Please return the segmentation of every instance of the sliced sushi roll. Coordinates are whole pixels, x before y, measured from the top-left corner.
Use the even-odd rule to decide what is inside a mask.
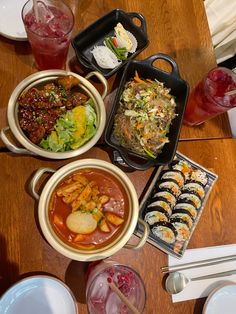
[[[157,188],[162,191],[167,191],[171,193],[176,197],[177,197],[181,194],[181,190],[177,183],[173,180],[169,179],[170,180],[163,180],[158,183]]]
[[[199,169],[193,169],[190,176],[188,180],[190,182],[196,182],[200,184],[204,187],[205,187],[208,181],[208,179],[207,174],[203,171]]]
[[[187,224],[183,219],[178,218],[174,218],[170,220],[170,223],[173,225],[177,232],[176,240],[181,241],[185,241],[189,238],[190,232],[190,230]]]
[[[166,211],[161,208],[154,208],[156,209],[152,211],[148,211],[145,215],[144,219],[149,225],[153,225],[155,223],[163,221],[165,222],[169,221],[169,216]]]
[[[156,200],[160,199],[164,200],[170,204],[170,205],[172,209],[175,205],[177,201],[177,198],[171,193],[167,191],[160,191],[156,193],[155,193],[152,199],[153,201]]]
[[[197,212],[198,214],[197,210],[194,205],[193,205],[189,203],[188,203],[180,202],[182,203],[177,203],[174,209],[173,213],[175,213],[176,210],[184,210],[188,211],[193,218],[194,220],[197,216]]]
[[[161,180],[165,179],[169,180],[167,179],[171,179],[173,180],[178,184],[180,188],[182,188],[185,182],[185,178],[183,173],[181,171],[177,170],[168,170],[164,172],[161,176]]]
[[[169,244],[173,244],[175,241],[178,234],[175,228],[171,223],[167,222],[160,222],[155,224],[154,224],[151,230],[154,235],[159,238],[165,242]]]
[[[171,215],[172,211],[172,210],[169,204],[168,203],[168,202],[161,200],[157,200],[153,202],[151,202],[148,206],[148,211],[151,207],[152,208],[160,207],[161,208],[168,213],[169,217]]]
[[[178,201],[180,202],[189,203],[193,205],[198,209],[201,207],[201,201],[200,197],[192,193],[183,193],[179,196]]]
[[[185,184],[182,190],[182,192],[190,192],[195,194],[201,198],[202,199],[203,199],[205,195],[205,191],[201,184],[195,182],[191,182],[186,184]]]
[[[176,209],[171,216],[171,218],[169,219],[179,218],[185,221],[187,224],[189,228],[190,230],[193,224],[194,219],[193,218],[189,211],[188,211],[184,209]]]
[[[188,179],[192,170],[192,167],[191,166],[187,161],[183,160],[174,160],[171,165],[171,169],[182,171],[180,172],[183,173],[184,176],[186,180]]]

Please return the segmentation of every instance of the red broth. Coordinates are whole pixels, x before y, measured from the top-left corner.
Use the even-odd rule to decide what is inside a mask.
[[[49,212],[49,219],[54,231],[61,240],[70,246],[81,249],[90,249],[91,244],[96,249],[107,245],[115,239],[122,231],[128,216],[129,202],[127,194],[124,188],[117,178],[102,170],[93,168],[83,169],[72,174],[64,179],[57,187],[53,193],[50,201]],[[70,180],[76,174],[87,178],[89,182],[94,181],[99,189],[100,194],[109,196],[109,201],[103,205],[103,213],[110,212],[124,219],[124,221],[121,225],[117,226],[107,222],[110,230],[109,232],[102,232],[98,226],[91,234],[83,235],[84,239],[81,241],[75,242],[76,233],[72,232],[66,225],[66,220],[68,216],[72,211],[71,205],[64,202],[63,199],[56,194],[57,190]]]

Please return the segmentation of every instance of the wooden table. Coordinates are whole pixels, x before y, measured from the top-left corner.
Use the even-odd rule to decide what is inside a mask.
[[[0,143],[1,152],[0,157],[1,172],[0,181],[1,190],[0,211],[0,294],[21,278],[36,274],[47,274],[55,276],[65,282],[73,291],[78,302],[80,314],[86,313],[85,286],[84,274],[88,264],[69,260],[58,253],[46,242],[41,233],[37,217],[37,205],[28,193],[28,186],[31,175],[38,167],[48,166],[56,169],[68,163],[68,160],[58,161],[52,161],[41,158],[22,156],[17,156],[4,150],[4,144]],[[216,65],[202,0],[179,1],[173,0],[134,0],[104,1],[70,0],[69,3],[76,17],[75,34],[104,14],[115,8],[119,8],[129,12],[140,12],[146,17],[150,45],[137,57],[143,59],[157,52],[167,53],[177,61],[181,75],[192,86],[210,69]],[[230,138],[230,131],[226,115],[222,115],[197,128],[188,128],[183,126],[178,150],[210,170],[218,174],[219,178],[209,198],[200,221],[189,244],[189,248],[195,248],[232,243],[236,243],[236,232],[232,222],[236,220],[236,179],[234,175],[236,168],[235,160],[236,142]],[[145,313],[152,314],[171,313],[175,314],[190,313],[201,313],[205,299],[195,300],[173,304],[170,297],[163,288],[163,278],[159,268],[167,264],[167,255],[150,244],[146,244],[142,249],[136,252],[125,249],[120,250],[112,259],[130,266],[137,270],[144,280],[147,293],[147,299]],[[0,128],[7,126],[6,113],[7,105],[10,94],[17,84],[27,76],[36,71],[28,43],[16,42],[0,37]],[[154,169],[152,168],[144,172],[133,171],[127,173],[132,180],[136,188],[138,196],[142,195],[143,190]],[[110,161],[110,150],[99,147],[93,147],[90,151],[76,159],[85,158],[98,158]],[[78,63],[71,48],[69,54],[67,67],[79,72],[87,72]],[[109,79],[110,90],[105,102],[108,111],[115,93],[115,75]],[[166,69],[166,64],[159,64],[162,68]],[[132,241],[138,240],[133,236]]]

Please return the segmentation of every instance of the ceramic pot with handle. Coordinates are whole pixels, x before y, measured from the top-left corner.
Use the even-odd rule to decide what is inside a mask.
[[[17,154],[36,155],[51,159],[66,159],[81,155],[87,151],[95,145],[104,131],[106,119],[106,112],[103,100],[107,94],[108,88],[107,80],[103,76],[103,75],[96,71],[88,73],[86,77],[83,77],[73,72],[62,70],[45,70],[32,74],[19,83],[12,93],[8,103],[7,115],[9,126],[2,129],[1,132],[1,138],[9,150]],[[17,101],[22,92],[46,83],[51,82],[60,77],[67,76],[71,75],[79,80],[79,87],[90,97],[91,97],[94,103],[97,116],[97,130],[95,135],[83,145],[77,149],[63,152],[54,152],[44,149],[30,141],[24,133],[19,124],[18,111],[18,105]],[[96,88],[89,81],[89,79],[94,76],[102,83],[104,89],[102,95],[100,95]],[[11,131],[16,139],[22,147],[18,147],[12,140],[10,137],[9,130]]]
[[[53,248],[63,255],[74,260],[81,261],[93,261],[103,259],[113,255],[122,248],[135,249],[141,248],[146,242],[149,232],[149,227],[143,220],[139,218],[139,204],[136,191],[129,177],[120,169],[116,166],[106,161],[94,159],[82,159],[70,163],[57,170],[49,168],[39,168],[35,173],[30,183],[30,190],[32,195],[38,202],[38,218],[41,229],[46,239]],[[97,248],[86,250],[71,246],[60,238],[56,233],[52,226],[49,215],[49,207],[53,194],[56,188],[62,182],[72,174],[85,169],[93,169],[102,171],[119,182],[125,192],[128,205],[126,216],[121,232],[116,235],[112,240]],[[128,243],[138,223],[142,225],[144,230],[142,236],[137,244],[132,244]],[[43,188],[40,196],[36,190],[36,187],[38,187],[40,179],[45,172],[53,173]]]

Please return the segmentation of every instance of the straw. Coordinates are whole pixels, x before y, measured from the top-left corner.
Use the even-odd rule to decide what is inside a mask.
[[[225,96],[229,96],[236,95],[236,89],[229,91],[225,93]]]
[[[132,312],[132,313],[136,314],[140,314],[140,312],[138,310],[128,299],[119,289],[114,283],[111,278],[107,278],[108,284],[111,290],[117,294],[120,298],[128,307]]]
[[[33,0],[33,8],[36,20],[37,24],[39,21],[39,14],[38,9],[37,0]]]

